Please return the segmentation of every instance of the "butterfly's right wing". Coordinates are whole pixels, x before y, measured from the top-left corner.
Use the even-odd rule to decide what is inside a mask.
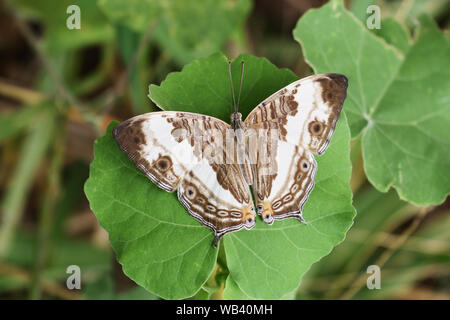
[[[313,187],[316,168],[316,163],[313,154],[320,155],[325,151],[328,146],[340,114],[345,99],[348,82],[344,75],[336,74],[318,74],[294,82],[275,93],[257,106],[248,116],[244,122],[249,140],[249,146],[257,146],[250,149],[250,161],[253,165],[253,185],[258,210],[265,222],[271,224],[274,219],[283,219],[291,217],[296,217],[302,221],[302,206],[306,201]]]
[[[145,175],[159,187],[170,192],[178,190],[178,199],[192,216],[206,226],[212,229],[216,237],[216,242],[226,233],[238,230],[244,227],[249,229],[256,223],[251,195],[238,164],[228,163],[224,158],[226,154],[225,144],[226,136],[230,126],[221,120],[204,115],[182,112],[163,112],[146,113],[127,120],[114,128],[113,135],[119,146]]]

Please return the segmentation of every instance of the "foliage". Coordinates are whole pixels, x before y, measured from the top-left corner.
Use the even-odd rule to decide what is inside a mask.
[[[449,299],[449,237],[450,149],[449,0],[394,0],[332,0],[320,8],[310,9],[317,1],[200,0],[196,1],[158,0],[62,0],[56,1],[6,0],[1,3],[0,48],[0,299],[158,299],[162,298],[225,299],[279,298],[283,299]],[[304,209],[307,226],[286,219],[268,227],[258,219],[255,229],[226,234],[217,250],[212,247],[212,232],[187,214],[174,195],[163,191],[148,180],[118,148],[110,133],[113,127],[126,118],[157,109],[191,111],[214,116],[229,122],[232,104],[226,57],[234,58],[232,68],[235,89],[239,89],[240,61],[246,60],[240,110],[244,116],[262,100],[286,84],[313,73],[338,72],[349,77],[348,97],[329,150],[318,161],[317,183]],[[368,265],[380,264],[382,290],[369,290],[365,285]],[[79,265],[82,277],[82,290],[66,289],[67,266]],[[81,30],[66,29],[67,7],[74,4],[81,8]],[[373,4],[381,7],[381,29],[367,29],[367,7]]]
[[[90,0],[79,0],[75,3],[70,0],[60,0],[56,1],[48,0],[35,1],[31,0],[17,0],[17,4],[27,16],[33,19],[45,19],[47,23],[45,32],[46,45],[50,51],[71,50],[99,42],[106,42],[113,39],[113,31],[106,18],[99,9],[94,1]],[[78,30],[69,30],[66,26],[66,20],[68,16],[66,12],[67,8],[74,3],[82,9],[82,29]],[[51,12],[55,14],[48,14]]]
[[[368,30],[345,9],[341,1],[332,1],[318,10],[310,10],[299,22],[294,32],[294,36],[302,45],[307,60],[317,73],[333,71],[347,75],[350,83],[345,111],[348,116],[353,138],[362,134],[362,147],[365,171],[370,182],[379,190],[386,191],[392,186],[396,189],[400,197],[416,204],[425,205],[442,203],[450,191],[450,144],[448,138],[450,134],[450,104],[448,99],[450,90],[450,43],[431,21],[423,18],[419,34],[413,43],[406,32],[392,19],[382,27],[381,39]]]
[[[148,181],[123,153],[112,138],[111,125],[107,134],[96,143],[95,156],[86,190],[92,208],[102,225],[109,233],[111,242],[125,271],[130,277],[156,294],[165,298],[181,298],[192,296],[209,277],[216,261],[217,250],[212,247],[213,233],[188,216],[174,194],[164,193]],[[341,120],[329,151],[318,160],[319,171],[316,180],[316,186],[304,210],[304,217],[309,222],[306,228],[297,221],[282,221],[268,227],[260,221],[253,231],[242,231],[225,236],[224,246],[230,277],[247,296],[255,298],[279,298],[297,288],[300,277],[310,265],[329,252],[334,245],[343,240],[346,231],[351,224],[354,212],[351,203],[351,192],[348,184],[350,176],[349,138],[345,117]],[[182,72],[172,74],[158,87],[150,86],[150,96],[160,108],[167,110],[180,110],[200,113],[204,112],[225,119],[229,116],[232,99],[227,77],[227,59],[222,55],[217,54],[207,58],[198,60],[184,68]],[[278,70],[265,59],[244,55],[234,60],[233,69],[237,75],[241,60],[245,61],[246,79],[243,90],[241,109],[244,117],[259,101],[296,79],[288,70]],[[240,294],[227,287],[224,294],[229,298]],[[292,260],[285,257],[297,257]]]
[[[125,24],[135,30],[144,32],[155,23],[154,38],[157,43],[168,52],[182,65],[191,61],[195,58],[206,56],[222,48],[226,40],[231,37],[233,33],[237,31],[251,7],[251,2],[247,0],[228,1],[222,0],[181,1],[171,0],[162,2],[149,0],[136,0],[124,2],[120,0],[101,0],[100,4],[105,13],[116,23]]]

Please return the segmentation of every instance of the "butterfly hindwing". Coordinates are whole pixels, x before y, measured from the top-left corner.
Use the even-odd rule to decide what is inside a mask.
[[[264,222],[272,225],[274,218],[279,220],[297,216],[303,223],[302,208],[314,186],[314,179],[317,167],[314,157],[311,153],[299,146],[281,140],[275,145],[272,159],[266,163],[261,160],[254,165],[254,181],[253,188],[255,196],[257,210]]]
[[[345,99],[348,82],[345,76],[337,74],[319,74],[302,79],[293,83],[278,91],[258,105],[248,116],[244,122],[249,140],[255,136],[267,146],[269,150],[254,150],[249,154],[253,161],[253,171],[256,205],[265,222],[271,224],[274,219],[282,219],[290,217],[297,217],[303,222],[301,210],[313,187],[316,165],[313,154],[320,155],[325,151],[328,146],[336,126]]]
[[[251,229],[255,224],[255,212],[252,199],[249,188],[244,179],[239,166],[232,164],[215,164],[212,166],[208,161],[204,160],[193,168],[182,181],[178,190],[178,197],[181,202],[189,213],[203,224],[209,227],[214,231],[216,237],[215,244],[224,235],[230,232],[239,230],[243,228]]]

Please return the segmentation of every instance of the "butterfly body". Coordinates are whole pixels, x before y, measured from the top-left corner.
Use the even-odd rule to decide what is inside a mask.
[[[223,235],[243,228],[250,229],[256,224],[256,210],[265,223],[271,224],[276,220],[296,217],[303,223],[302,208],[312,190],[317,166],[313,155],[321,155],[327,148],[339,117],[346,94],[347,80],[345,76],[336,74],[321,74],[298,80],[275,93],[257,106],[243,121],[241,114],[236,111],[231,115],[231,125],[210,116],[184,112],[155,112],[141,115],[124,121],[114,129],[113,134],[119,146],[145,175],[159,187],[170,192],[177,191],[178,198],[190,215],[214,231],[216,244]],[[253,186],[255,205],[250,191],[249,185]]]

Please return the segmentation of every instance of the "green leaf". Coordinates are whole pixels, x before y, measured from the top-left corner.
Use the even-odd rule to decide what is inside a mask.
[[[28,128],[30,124],[35,117],[39,117],[39,115],[46,106],[42,105],[35,106],[29,105],[21,108],[17,110],[10,112],[2,112],[0,116],[0,143],[12,138]]]
[[[106,275],[93,282],[88,284],[83,291],[83,298],[86,300],[154,300],[159,299],[141,287],[135,287],[128,290],[124,292],[116,293],[114,282],[111,276]]]
[[[41,107],[37,107],[42,112],[34,117],[34,123],[28,129],[28,133],[22,145],[18,162],[2,200],[0,208],[2,213],[2,222],[0,226],[0,257],[4,257],[8,254],[16,229],[24,210],[27,195],[40,164],[51,142],[52,136],[55,132],[55,124],[54,107],[45,104]],[[21,117],[25,114],[21,112],[15,120],[22,121]]]
[[[378,1],[375,3],[380,5],[383,17],[394,16],[403,22],[405,22],[409,25],[414,25],[416,22],[416,18],[424,14],[437,18],[450,10],[450,4],[449,0],[434,0],[430,1],[418,0],[410,0],[406,2],[403,0],[392,0],[390,1]],[[359,2],[358,0],[353,2]]]
[[[149,291],[167,299],[180,299],[194,295],[211,273],[215,263],[217,252],[211,245],[213,238],[211,231],[203,227],[195,220],[190,217],[178,202],[175,194],[164,192],[151,182],[138,170],[124,153],[119,150],[111,132],[116,123],[112,123],[108,128],[107,134],[95,142],[94,159],[90,169],[90,176],[85,186],[85,191],[93,211],[96,215],[101,226],[108,231],[111,244],[115,251],[125,274]]]
[[[96,278],[105,273],[111,272],[112,268],[111,253],[109,250],[101,249],[94,247],[86,242],[70,239],[63,237],[52,243],[51,250],[48,261],[44,271],[44,277],[54,280],[65,280],[69,276],[66,272],[67,267],[71,265],[78,265],[82,271],[82,279]],[[35,234],[19,231],[16,237],[9,254],[4,260],[5,262],[27,268],[32,268],[34,264],[34,253],[37,239]]]
[[[354,195],[353,204],[358,214],[355,219],[351,229],[347,234],[345,242],[334,249],[333,252],[314,265],[307,273],[304,278],[305,284],[301,287],[299,292],[301,300],[309,295],[314,294],[315,298],[340,298],[340,291],[350,279],[348,276],[356,270],[360,270],[367,267],[368,257],[378,249],[376,239],[380,237],[379,231],[387,232],[395,228],[400,222],[405,220],[406,214],[409,218],[412,213],[408,209],[407,203],[398,199],[397,193],[393,190],[383,194],[368,184],[367,186]],[[323,281],[328,278],[334,281]],[[343,279],[347,279],[343,283]]]
[[[160,86],[150,84],[149,97],[161,108],[166,110],[195,112],[212,116],[223,120],[229,123],[231,114],[233,110],[233,106],[228,69],[228,59],[222,54],[217,53],[207,58],[197,60],[183,68],[181,72],[170,73]],[[286,69],[278,69],[266,59],[244,54],[235,59],[232,65],[233,80],[236,94],[239,88],[241,61],[245,60],[245,73],[243,83],[239,110],[245,118],[256,105],[273,93],[297,79],[293,73]]]
[[[51,282],[58,282],[65,283],[69,275],[66,272],[68,266],[75,265],[79,266],[81,270],[82,280],[82,288],[84,288],[84,284],[112,271],[111,251],[96,248],[86,242],[60,237],[57,241],[53,241],[49,253],[49,258],[43,271],[42,278]],[[35,234],[18,230],[7,256],[2,257],[2,262],[8,265],[16,266],[26,270],[32,270],[35,263],[35,254],[37,238]],[[5,292],[8,288],[17,290],[21,288],[26,289],[29,285],[29,279],[17,278],[8,278],[8,276],[0,276],[0,292]]]
[[[376,0],[358,0],[356,1],[352,1],[350,7],[351,12],[355,15],[356,19],[357,18],[364,23],[369,16],[367,12],[367,8],[372,5],[376,5]]]
[[[136,113],[143,113],[151,111],[150,101],[146,98],[147,82],[143,76],[148,68],[147,62],[145,58],[146,54],[140,54],[140,56],[136,58],[135,64],[129,73],[130,91],[134,109]],[[139,48],[140,43],[145,35],[138,33],[133,30],[121,25],[116,27],[116,35],[119,48],[122,58],[128,66],[130,64]]]
[[[395,43],[401,50],[395,48],[376,36],[343,7],[342,1],[335,0],[317,10],[310,10],[300,19],[294,31],[294,36],[302,45],[306,59],[317,73],[328,72],[344,73],[349,79],[348,95],[344,108],[347,114],[353,137],[362,134],[362,146],[365,171],[370,182],[379,190],[385,192],[392,186],[396,189],[401,198],[420,205],[436,204],[442,202],[450,192],[450,86],[450,48],[448,40],[430,20],[422,19],[423,27],[416,41],[408,48]]]
[[[404,54],[410,49],[411,44],[411,40],[408,33],[407,29],[393,18],[389,18],[382,20],[380,29],[374,29],[373,31],[377,36],[382,38],[389,44],[395,47],[399,50]]]
[[[114,287],[113,278],[106,276],[104,276],[89,284],[84,288],[83,292],[83,296],[85,300],[114,300]]]
[[[253,232],[243,232],[233,233],[225,238],[225,246],[230,276],[244,295],[252,299],[269,299],[280,298],[296,289],[303,274],[309,269],[312,264],[330,252],[332,248],[343,240],[347,231],[351,226],[355,212],[352,203],[352,194],[349,185],[351,171],[349,139],[350,133],[344,115],[338,122],[337,128],[329,148],[323,156],[317,157],[318,169],[315,181],[315,187],[304,207],[303,215],[308,224],[305,226],[292,219],[277,221],[272,227],[262,223],[257,224]],[[223,294],[230,297],[235,295],[228,293],[228,286]],[[236,287],[232,285],[230,290],[235,291]],[[243,298],[239,293],[235,298]]]
[[[160,13],[164,10],[164,6],[160,1],[142,0],[131,0],[127,1],[119,0],[99,0],[98,3],[99,6],[111,21],[118,24],[123,24],[128,26],[136,31],[144,32],[149,26],[151,21],[157,19]]]
[[[243,292],[239,289],[239,287],[236,282],[235,282],[231,276],[228,276],[225,286],[226,289],[223,294],[224,299],[231,300],[250,300],[253,298],[248,296]]]
[[[251,0],[238,0],[234,1],[224,0],[208,0],[186,1],[168,0],[163,2],[150,0],[136,0],[124,2],[123,0],[101,0],[99,4],[109,18],[116,23],[125,24],[137,31],[145,32],[152,23],[158,23],[152,35],[153,39],[181,65],[189,62],[196,58],[204,57],[222,48],[226,40],[230,38],[235,30],[241,27],[244,19],[251,9]]]
[[[79,0],[75,1],[69,0],[60,0],[56,1],[50,0],[42,0],[38,1],[30,0],[16,0],[15,3],[22,12],[28,17],[42,21],[44,25],[45,39],[46,46],[52,51],[58,52],[64,50],[69,50],[92,44],[104,43],[113,39],[113,31],[106,18],[97,6],[96,1],[88,0]],[[67,28],[66,21],[71,14],[66,13],[68,7],[74,4],[80,7],[80,19],[81,29],[76,29],[70,30]]]
[[[111,135],[112,123],[106,135],[95,143],[95,158],[85,190],[93,210],[102,226],[108,231],[111,243],[126,274],[139,284],[162,298],[182,298],[192,296],[205,282],[213,270],[218,250],[212,247],[213,233],[187,214],[175,195],[160,190],[141,173],[118,147]],[[230,298],[280,298],[294,290],[298,285],[302,274],[316,261],[331,251],[332,247],[342,241],[352,222],[354,210],[351,204],[349,144],[350,137],[345,115],[339,123],[330,147],[326,154],[318,159],[319,166],[316,186],[304,210],[308,226],[301,225],[298,221],[277,221],[274,226],[267,226],[259,220],[255,229],[250,231],[244,230],[224,236],[224,244],[230,276],[223,296]],[[160,86],[150,85],[149,97],[162,109],[203,113],[228,121],[232,108],[232,96],[229,82],[227,58],[221,54],[215,54],[209,57],[197,60],[183,68],[181,72],[171,73]],[[298,78],[287,69],[278,69],[265,59],[242,54],[232,62],[232,69],[235,89],[239,88],[240,61],[245,60],[245,70],[240,109],[244,118],[260,101]],[[233,293],[231,286],[231,277],[235,282],[240,296]]]

